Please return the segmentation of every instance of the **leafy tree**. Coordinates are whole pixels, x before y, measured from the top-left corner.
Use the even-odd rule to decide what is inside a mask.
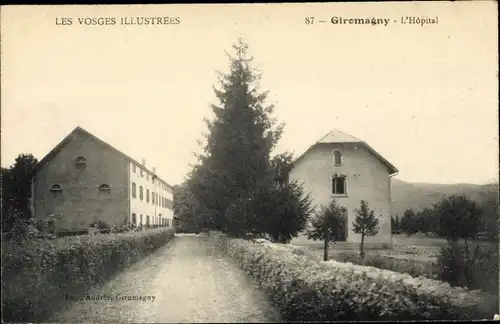
[[[309,217],[312,213],[311,199],[309,194],[305,194],[301,185],[297,181],[293,181],[285,185],[273,184],[268,190],[259,192],[254,199],[259,202],[253,214],[253,222],[252,230],[258,233],[264,233],[269,235],[274,241],[282,243],[288,243],[293,237],[297,237],[299,233],[305,229]]]
[[[209,132],[206,136],[206,143],[203,154],[199,155],[199,164],[194,167],[189,188],[196,198],[207,210],[207,215],[211,215],[210,226],[236,236],[241,236],[248,228],[242,230],[241,226],[247,227],[254,222],[244,218],[253,217],[255,213],[246,211],[255,211],[257,202],[251,198],[256,192],[264,191],[269,187],[271,174],[270,153],[282,134],[282,125],[276,126],[276,121],[270,117],[274,107],[265,103],[267,92],[260,92],[258,84],[260,77],[250,65],[252,58],[247,55],[247,44],[241,39],[233,47],[237,53],[235,57],[230,56],[230,73],[219,75],[219,87],[213,87],[220,104],[211,106],[215,116],[212,121],[206,120]],[[228,213],[229,207],[235,213]],[[242,203],[244,206],[235,206]]]
[[[438,235],[447,239],[452,244],[457,243],[460,239],[464,240],[467,254],[468,252],[468,239],[472,239],[476,237],[480,227],[482,210],[477,206],[475,202],[471,200],[464,195],[452,195],[444,198],[435,205],[435,210],[439,217],[439,226]]]
[[[356,216],[353,222],[353,226],[354,232],[361,235],[360,254],[363,258],[364,254],[363,248],[365,237],[368,236],[372,236],[376,235],[379,231],[379,223],[378,219],[374,215],[374,211],[368,209],[368,203],[363,200],[360,203],[360,209],[356,209],[355,212]]]
[[[32,154],[20,154],[15,160],[14,164],[7,169],[2,168],[2,231],[9,231],[17,221],[28,221],[31,217],[31,213],[29,205],[31,194],[31,180],[30,176],[34,168],[38,161]]]
[[[198,200],[194,196],[185,183],[184,184],[175,188],[174,193],[174,212],[180,223],[178,224],[180,231],[191,233],[199,233],[204,225],[200,213],[200,206]]]
[[[481,197],[480,205],[483,212],[481,219],[481,231],[485,231],[489,240],[494,242],[498,241],[499,226],[498,215],[498,208],[499,204],[498,199],[498,185],[485,185],[483,189],[480,193]]]
[[[416,216],[413,210],[411,209],[407,209],[404,213],[402,218],[401,221],[401,230],[409,236],[413,235],[417,232],[416,227]]]
[[[334,200],[333,200],[328,207],[322,206],[319,209],[311,219],[310,225],[306,232],[307,238],[314,240],[324,240],[324,261],[328,261],[328,244],[330,240],[340,236],[340,232],[344,231],[346,223],[346,208],[341,206]]]

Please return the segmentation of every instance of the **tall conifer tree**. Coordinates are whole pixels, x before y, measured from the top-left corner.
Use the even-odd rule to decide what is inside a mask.
[[[270,162],[271,151],[281,136],[283,125],[276,125],[276,121],[271,116],[274,106],[265,104],[268,93],[259,90],[260,75],[251,67],[252,59],[247,53],[248,45],[240,38],[234,46],[235,56],[230,56],[230,70],[227,74],[219,73],[219,87],[213,87],[219,104],[211,106],[215,116],[214,120],[206,120],[209,132],[206,136],[206,145],[195,173],[196,179],[191,188],[196,196],[206,208],[210,210],[208,214],[212,215],[211,227],[239,236],[247,232],[252,225],[252,197],[261,189],[267,187],[272,177]]]

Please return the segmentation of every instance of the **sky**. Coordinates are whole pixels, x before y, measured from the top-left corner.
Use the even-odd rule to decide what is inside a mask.
[[[57,6],[1,7],[1,166],[10,166],[19,153],[32,153],[40,160],[78,125],[137,160],[145,159],[148,167],[156,167],[158,174],[172,185],[181,182],[195,160],[193,153],[202,150],[198,143],[206,129],[202,118],[212,116],[210,104],[217,103],[211,86],[217,83],[216,71],[226,72],[230,66],[226,54],[240,35],[247,41],[256,67],[262,74],[261,88],[271,91],[267,102],[276,106],[273,116],[286,125],[275,154],[288,150],[300,154],[332,129],[338,129],[365,141],[399,169],[398,179],[414,182],[453,183],[477,183],[498,182],[498,88],[497,15],[496,2],[448,2],[215,5]],[[149,16],[178,17],[181,23],[168,25],[120,25],[120,19]],[[390,18],[389,25],[334,25],[329,21],[333,16],[347,18]],[[422,26],[396,23],[401,16],[438,17],[438,24]],[[116,25],[91,26],[79,25],[77,17],[115,17]],[[72,18],[72,25],[61,25],[62,18]],[[314,24],[305,24],[305,16],[315,18]]]

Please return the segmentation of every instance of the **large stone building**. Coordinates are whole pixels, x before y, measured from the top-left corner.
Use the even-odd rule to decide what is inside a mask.
[[[141,164],[78,126],[38,163],[33,173],[31,210],[36,219],[45,219],[50,215],[54,215],[57,231],[62,232],[79,232],[88,230],[90,224],[96,221],[102,221],[109,225],[121,225],[128,221],[133,224],[173,226],[173,188],[156,174],[154,168],[148,170],[143,159]]]
[[[390,247],[392,243],[391,228],[391,177],[397,174],[398,170],[365,142],[338,130],[332,130],[313,145],[295,161],[289,175],[289,181],[297,180],[303,184],[306,192],[310,193],[313,200],[313,205],[317,208],[322,205],[326,206],[334,199],[342,206],[347,208],[347,220],[343,235],[347,243],[359,243],[362,237],[358,234],[354,233],[352,223],[355,216],[354,210],[359,208],[361,200],[368,202],[368,207],[373,210],[379,218],[380,231],[377,235],[365,238],[366,247]]]

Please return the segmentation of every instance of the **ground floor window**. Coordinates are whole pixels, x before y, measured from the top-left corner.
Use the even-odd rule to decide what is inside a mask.
[[[132,213],[132,225],[136,226],[137,221],[135,212],[133,215]]]

